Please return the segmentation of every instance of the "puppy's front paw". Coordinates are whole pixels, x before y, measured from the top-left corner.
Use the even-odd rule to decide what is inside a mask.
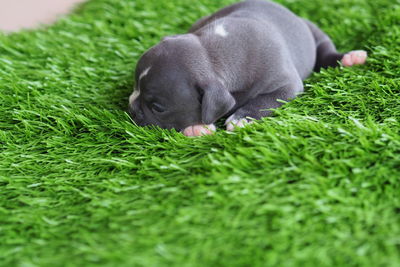
[[[365,63],[367,59],[368,55],[366,51],[362,50],[354,50],[356,51],[351,51],[344,55],[341,61],[344,67],[350,67],[354,65],[360,65]]]
[[[225,123],[227,131],[234,131],[236,127],[237,128],[242,128],[249,124],[253,123],[254,121],[244,118],[236,118],[234,114],[227,119]]]
[[[198,125],[190,126],[186,128],[183,130],[183,134],[188,137],[196,137],[205,135],[209,135],[213,134],[216,130],[216,129],[215,125],[211,124],[212,125]]]

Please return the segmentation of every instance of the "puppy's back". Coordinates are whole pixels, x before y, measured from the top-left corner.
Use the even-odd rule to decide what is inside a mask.
[[[243,46],[252,47],[256,41],[260,44],[256,52],[261,57],[260,53],[282,53],[287,55],[288,59],[293,63],[301,78],[307,77],[311,72],[315,64],[316,56],[316,48],[314,38],[309,28],[303,20],[286,8],[278,4],[269,1],[259,0],[248,0],[224,8],[213,14],[198,21],[189,31],[200,35],[209,32],[223,21],[231,21],[232,27],[236,28],[236,33],[225,38],[225,44],[230,43],[229,38],[238,38],[235,41],[248,42]],[[245,24],[254,26],[254,30],[247,28]],[[248,35],[252,32],[256,33],[252,37]],[[273,51],[276,47],[281,51]],[[264,39],[264,43],[260,42],[260,39]],[[247,24],[242,22],[247,20]],[[246,36],[245,39],[240,37]]]

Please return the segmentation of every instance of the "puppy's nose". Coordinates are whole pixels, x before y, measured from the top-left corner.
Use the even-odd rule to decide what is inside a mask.
[[[143,119],[144,115],[140,108],[133,104],[131,105],[129,105],[128,111],[133,120],[137,123],[140,124],[140,123]]]

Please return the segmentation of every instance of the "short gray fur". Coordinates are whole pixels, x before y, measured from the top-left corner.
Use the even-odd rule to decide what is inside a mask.
[[[227,7],[210,16],[203,18],[193,25],[188,34],[166,37],[158,44],[145,53],[139,61],[136,71],[136,82],[140,95],[128,106],[133,119],[139,125],[157,125],[163,128],[173,128],[180,130],[192,125],[213,123],[220,118],[233,114],[235,119],[249,117],[257,119],[270,115],[271,109],[279,107],[281,103],[278,99],[288,101],[303,91],[303,80],[309,76],[313,70],[337,65],[343,54],[337,52],[334,45],[327,35],[310,22],[300,18],[284,7],[272,2],[260,0],[248,0]],[[146,75],[139,80],[140,76],[147,68],[151,68]],[[217,32],[217,27],[224,32]]]

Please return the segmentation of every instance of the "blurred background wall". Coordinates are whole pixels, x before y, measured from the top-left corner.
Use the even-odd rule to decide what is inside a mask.
[[[46,24],[54,22],[58,17],[69,12],[77,3],[85,1],[83,0],[0,0],[0,31],[16,31],[23,28],[32,28],[42,24]]]

